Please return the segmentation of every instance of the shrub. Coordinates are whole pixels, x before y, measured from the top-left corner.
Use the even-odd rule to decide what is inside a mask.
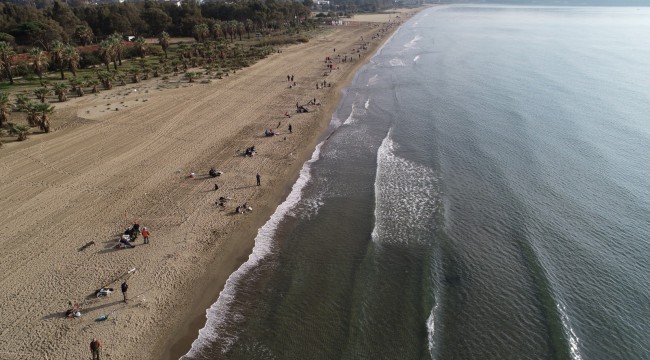
[[[148,48],[148,55],[155,56],[164,56],[164,52],[161,46],[159,45],[149,45]]]
[[[87,68],[93,66],[102,64],[101,60],[97,54],[93,52],[81,52],[80,55],[80,67],[83,68]]]

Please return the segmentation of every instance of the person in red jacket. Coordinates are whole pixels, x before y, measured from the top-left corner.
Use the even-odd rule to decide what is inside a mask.
[[[101,345],[99,340],[95,338],[94,337],[90,344],[90,348],[92,355],[92,359],[95,360],[99,360],[100,358],[100,351]]]
[[[150,234],[147,228],[148,227],[143,227],[142,231],[141,232],[142,235],[144,240],[144,244],[148,244],[149,242],[149,238]]]

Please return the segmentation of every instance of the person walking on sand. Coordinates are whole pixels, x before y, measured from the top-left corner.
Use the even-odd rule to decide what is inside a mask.
[[[141,234],[142,234],[144,240],[144,244],[149,244],[149,238],[150,234],[147,228],[148,227],[143,227]]]
[[[127,301],[127,297],[128,285],[126,281],[124,281],[121,285],[121,291],[123,295],[123,302],[126,303]]]
[[[261,184],[261,177],[259,173],[256,176],[257,187],[258,186],[262,185]]]
[[[289,132],[292,133],[292,125],[290,124],[289,123],[288,128]]]
[[[90,348],[93,360],[99,360],[100,358],[100,351],[101,345],[99,340],[95,338],[94,337],[90,344]]]

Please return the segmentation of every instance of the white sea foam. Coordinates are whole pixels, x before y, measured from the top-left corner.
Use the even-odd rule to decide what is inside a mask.
[[[378,74],[375,74],[368,80],[367,87],[372,86],[376,84],[378,80]]]
[[[427,320],[426,326],[427,326],[428,345],[428,349],[431,357],[433,360],[435,353],[434,355],[435,349],[435,316],[438,309],[438,304],[437,299]]]
[[[355,105],[353,102],[352,105],[351,111],[348,117],[343,123],[343,125],[347,125],[355,123],[356,121],[355,116],[354,118],[355,112]]]
[[[405,65],[402,59],[396,58],[394,58],[389,61],[389,64],[394,67],[399,66],[405,66]]]
[[[413,60],[413,62],[417,62],[419,60],[420,56],[418,54]]]
[[[560,301],[556,305],[561,317],[562,322],[565,334],[568,338],[571,357],[574,360],[582,360],[582,358],[579,349],[579,344],[580,342],[578,337],[570,324],[570,320],[566,311],[566,307]]]
[[[271,217],[258,231],[253,249],[247,261],[238,268],[228,279],[216,302],[206,311],[206,324],[199,332],[199,336],[192,344],[190,351],[180,359],[187,359],[199,355],[204,347],[209,345],[211,341],[220,340],[224,345],[224,351],[230,348],[238,339],[234,336],[222,332],[228,323],[229,319],[236,322],[242,322],[243,315],[236,313],[232,306],[236,295],[236,289],[240,284],[244,275],[259,265],[261,261],[273,252],[274,236],[277,228],[282,220],[299,202],[302,196],[302,191],[311,179],[311,165],[318,160],[323,142],[316,146],[310,160],[303,165],[299,177],[285,201],[279,206]]]
[[[383,141],[377,152],[377,166],[375,184],[375,224],[372,234],[373,242],[392,243],[417,242],[423,239],[419,234],[421,230],[430,228],[433,222],[433,215],[438,205],[437,180],[432,169],[395,155],[398,146],[391,138],[392,128]]]
[[[364,106],[365,109],[367,110],[369,107],[370,102],[370,98],[368,98],[365,103]]]
[[[405,44],[403,46],[408,49],[412,49],[416,48],[417,44],[422,38],[422,36],[418,35],[416,35],[412,40]]]

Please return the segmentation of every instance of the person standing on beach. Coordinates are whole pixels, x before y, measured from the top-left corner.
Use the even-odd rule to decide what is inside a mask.
[[[261,184],[261,177],[259,173],[256,176],[257,187],[258,186],[262,185]]]
[[[287,81],[290,81],[290,75],[287,75]]]
[[[292,132],[292,126],[293,125],[289,124],[288,129],[291,134]]]
[[[90,348],[93,360],[99,360],[100,358],[100,351],[101,345],[99,340],[95,338],[94,337],[90,344]]]
[[[127,301],[127,297],[128,285],[126,281],[124,281],[121,285],[121,289],[123,296],[123,302],[126,303]]]
[[[149,238],[150,234],[147,228],[145,227],[143,227],[143,229],[141,233],[143,237],[144,241],[144,244],[149,244]]]

